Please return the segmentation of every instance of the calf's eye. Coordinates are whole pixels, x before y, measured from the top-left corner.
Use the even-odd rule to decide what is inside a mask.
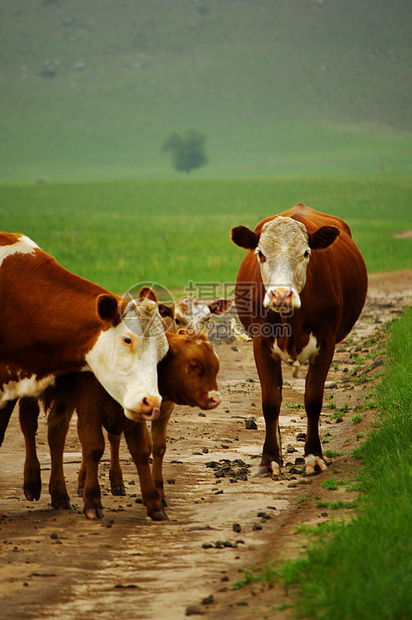
[[[123,337],[122,335],[122,340],[123,344],[124,344],[129,347],[132,347],[133,343],[133,338],[129,335],[124,335]]]
[[[257,250],[257,254],[259,259],[262,263],[266,261],[266,258],[263,253],[259,250]]]

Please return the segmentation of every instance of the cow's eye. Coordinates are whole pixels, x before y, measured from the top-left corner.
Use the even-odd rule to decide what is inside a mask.
[[[199,364],[195,362],[189,362],[189,367],[191,371],[196,373],[197,374],[201,374],[202,370]]]
[[[263,253],[259,250],[257,250],[257,254],[259,259],[261,263],[264,263],[266,260],[266,258]]]
[[[311,254],[310,249],[309,249],[305,251],[304,256],[305,260],[307,258],[309,258],[310,254]]]
[[[122,340],[123,344],[131,348],[133,345],[133,338],[129,335],[125,334],[127,335],[122,336]]]

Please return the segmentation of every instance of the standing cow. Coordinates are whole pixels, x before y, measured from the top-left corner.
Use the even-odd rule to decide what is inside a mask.
[[[67,271],[25,235],[0,232],[0,443],[15,401],[19,397],[37,395],[54,382],[56,376],[74,371],[91,370],[110,395],[123,406],[126,417],[133,419],[151,419],[159,416],[161,400],[157,384],[157,364],[167,353],[168,346],[156,304],[148,299],[140,303],[127,301],[84,279]]]
[[[253,340],[253,349],[262,392],[262,405],[266,426],[266,433],[259,473],[279,473],[282,462],[279,423],[279,416],[282,397],[282,361],[296,369],[303,363],[309,362],[305,391],[305,406],[307,417],[307,436],[305,446],[305,468],[307,475],[326,468],[319,436],[319,419],[322,406],[324,385],[334,353],[335,345],[347,336],[358,318],[365,302],[367,290],[367,273],[364,261],[352,238],[349,226],[340,218],[318,212],[300,203],[290,210],[262,221],[253,231],[243,226],[234,227],[231,232],[233,243],[248,250],[240,266],[237,278],[235,297],[238,315],[243,325]]]

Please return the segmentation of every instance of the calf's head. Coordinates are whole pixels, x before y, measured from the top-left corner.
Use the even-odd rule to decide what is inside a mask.
[[[93,347],[86,355],[86,361],[98,380],[112,397],[123,406],[126,417],[133,420],[151,420],[159,417],[161,400],[157,379],[157,365],[167,353],[168,345],[156,303],[146,299],[141,302],[130,301],[129,303],[123,300],[119,305],[115,296],[101,295],[98,299],[98,314],[103,323],[103,328]]]
[[[332,226],[323,226],[313,233],[309,234],[304,224],[291,218],[279,216],[264,224],[260,232],[253,231],[243,226],[239,226],[232,229],[231,234],[233,242],[240,247],[255,251],[259,265],[262,281],[265,288],[264,307],[280,313],[290,313],[293,309],[301,307],[300,295],[306,283],[307,268],[312,250],[318,250],[326,248],[332,243],[339,234],[339,229]]]
[[[160,393],[164,399],[182,405],[196,406],[205,410],[213,409],[221,403],[221,399],[216,380],[219,367],[219,361],[212,347],[204,335],[192,335],[186,332],[176,334],[166,333],[169,344],[169,350],[167,355],[158,367]]]
[[[139,299],[148,298],[158,303],[159,311],[164,321],[164,325],[168,332],[177,333],[182,329],[194,334],[207,334],[210,319],[212,315],[219,316],[228,311],[232,305],[232,301],[222,298],[214,301],[208,304],[202,300],[193,296],[186,296],[179,299],[172,304],[163,303],[158,301],[156,295],[152,289],[148,287],[143,287],[139,293]]]

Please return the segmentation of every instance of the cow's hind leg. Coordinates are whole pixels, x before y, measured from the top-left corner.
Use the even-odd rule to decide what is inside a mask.
[[[24,436],[25,444],[25,452],[24,475],[23,490],[26,498],[30,501],[39,500],[41,492],[41,470],[36,449],[36,434],[38,427],[39,404],[37,399],[29,397],[19,399],[19,415],[21,428]]]
[[[306,376],[305,395],[305,406],[307,417],[307,436],[305,444],[305,470],[307,475],[313,474],[317,471],[325,470],[327,467],[327,463],[323,455],[319,434],[319,420],[321,412],[323,399],[324,386],[327,375],[333,356],[334,349],[330,350],[323,348],[313,362],[309,361],[309,368]]]
[[[153,459],[153,476],[156,487],[157,488],[163,505],[167,508],[168,504],[164,490],[163,474],[162,470],[163,466],[163,461],[166,450],[167,429],[168,423],[174,408],[174,403],[170,401],[163,401],[161,407],[161,417],[158,419],[152,422]]]
[[[111,458],[110,463],[109,477],[111,485],[111,491],[114,496],[125,496],[126,494],[120,462],[120,451],[121,435],[112,434],[109,431],[108,438],[110,445],[110,454]]]
[[[281,362],[273,359],[266,343],[260,338],[254,338],[253,346],[256,365],[261,385],[262,397],[262,406],[266,429],[265,441],[264,443],[262,457],[258,472],[260,474],[272,474],[279,475],[281,471],[281,467],[283,463],[281,453],[281,445],[279,425],[279,416],[282,397],[281,395],[282,381]]]

